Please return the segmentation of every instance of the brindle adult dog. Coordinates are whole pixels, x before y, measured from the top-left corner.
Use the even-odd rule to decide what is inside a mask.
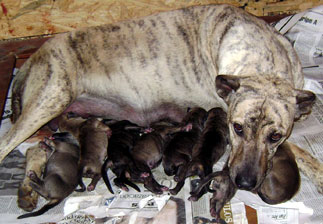
[[[166,117],[179,122],[185,114],[186,108],[198,106],[208,110],[213,107],[221,107],[227,110],[232,150],[229,163],[231,179],[241,188],[251,189],[257,187],[265,175],[269,161],[280,144],[286,140],[291,133],[294,121],[309,113],[316,96],[312,92],[300,90],[304,84],[300,63],[294,50],[288,41],[265,22],[250,15],[240,9],[226,5],[206,5],[160,13],[148,17],[74,31],[58,35],[46,42],[23,66],[15,78],[13,85],[13,126],[0,142],[0,161],[12,150],[46,123],[64,112],[71,111],[83,116],[88,114],[119,120],[127,119],[140,125],[145,125]]]

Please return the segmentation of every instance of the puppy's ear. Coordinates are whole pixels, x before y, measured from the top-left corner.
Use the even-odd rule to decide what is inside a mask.
[[[221,97],[227,102],[228,96],[232,93],[236,91],[240,86],[240,78],[239,76],[227,75],[218,75],[216,78],[216,90],[217,94]]]
[[[306,115],[310,113],[313,105],[315,102],[316,97],[315,94],[310,91],[304,90],[296,90],[296,107],[295,120],[301,119],[300,118],[304,115]]]

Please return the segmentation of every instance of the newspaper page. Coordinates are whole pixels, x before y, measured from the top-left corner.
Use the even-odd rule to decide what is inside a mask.
[[[323,81],[323,13],[323,5],[322,5],[296,15],[287,17],[279,21],[275,26],[276,29],[284,34],[290,41],[293,45],[302,63],[303,71],[307,78],[310,78],[319,81]]]

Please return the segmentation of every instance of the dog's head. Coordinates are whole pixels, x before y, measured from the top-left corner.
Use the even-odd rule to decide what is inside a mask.
[[[254,76],[245,77],[225,75],[219,75],[216,79],[217,94],[222,97],[228,106],[228,123],[230,134],[231,151],[228,163],[231,179],[239,189],[250,190],[255,190],[262,182],[271,163],[272,158],[275,153],[278,146],[288,138],[292,130],[294,121],[309,113],[315,100],[315,95],[309,91],[295,89],[285,80],[272,76],[264,76],[260,77]]]

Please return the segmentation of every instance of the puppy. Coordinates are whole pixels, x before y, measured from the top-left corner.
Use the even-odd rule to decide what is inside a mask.
[[[104,163],[101,170],[102,177],[110,192],[114,193],[113,191],[107,175],[107,169],[110,168],[114,172],[117,177],[114,181],[116,185],[126,191],[130,191],[126,185],[126,184],[132,187],[138,191],[140,191],[137,185],[133,184],[129,179],[133,177],[139,177],[147,174],[142,174],[135,165],[134,161],[130,153],[136,141],[140,138],[140,134],[143,128],[126,120],[122,121],[105,121],[109,126],[113,133],[109,140],[108,153],[108,157]]]
[[[169,189],[165,186],[159,185],[153,176],[151,170],[157,167],[161,163],[162,157],[162,153],[166,144],[170,139],[172,134],[188,129],[188,127],[184,126],[175,125],[169,122],[161,121],[162,122],[157,122],[150,125],[152,130],[148,133],[142,135],[140,139],[135,143],[135,145],[131,151],[132,156],[138,169],[146,173],[147,173],[147,177],[143,179],[144,185],[147,189],[157,194],[161,194],[164,190],[165,191]]]
[[[298,167],[294,155],[290,149],[289,145],[284,143],[277,150],[273,159],[272,165],[272,169],[268,173],[265,179],[257,191],[258,195],[260,196],[263,201],[269,204],[275,204],[282,203],[286,201],[291,199],[298,191],[300,187],[301,180]]]
[[[201,137],[198,140],[193,149],[193,155],[192,161],[188,163],[187,167],[187,171],[185,177],[197,175],[202,179],[206,176],[212,173],[212,169],[214,164],[221,158],[225,151],[228,144],[229,130],[226,121],[226,112],[221,108],[213,108],[208,111],[208,114]],[[199,198],[207,191],[205,190],[200,193]]]
[[[202,132],[207,115],[207,111],[202,108],[196,107],[191,109],[183,119],[182,124],[190,124],[193,126],[189,132],[180,132],[175,134],[166,147],[163,155],[163,159],[162,163],[164,168],[165,173],[170,176],[175,175],[174,180],[179,182],[174,189],[169,190],[173,194],[177,194],[184,184],[185,177],[186,171],[186,165],[191,161],[192,157],[192,151],[193,147],[199,138]]]
[[[78,139],[80,134],[80,129],[81,125],[88,119],[83,118],[76,114],[71,112],[67,113],[65,113],[59,116],[57,120],[58,120],[58,128],[60,132],[69,132],[75,137]]]
[[[212,172],[213,165],[221,158],[225,151],[227,144],[228,146],[229,130],[226,121],[226,112],[221,108],[213,108],[208,111],[208,114],[201,137],[198,140],[193,149],[193,158],[189,165],[187,176],[197,175],[201,178],[203,178]]]
[[[38,199],[39,196],[37,192],[32,189],[30,185],[29,185],[31,181],[29,177],[28,178],[28,174],[32,169],[36,174],[37,176],[41,176],[44,167],[47,159],[46,152],[38,145],[30,147],[26,152],[26,160],[25,177],[21,185],[18,190],[18,201],[17,199],[18,206],[24,210],[29,212],[35,209],[37,205]]]
[[[132,156],[138,164],[140,163],[143,169],[148,170],[156,168],[160,163],[162,159],[162,153],[166,144],[170,139],[172,134],[185,130],[185,127],[176,126],[169,122],[157,122],[150,125],[152,129],[149,133],[143,134],[137,142],[131,151]]]
[[[81,148],[81,154],[80,171],[83,177],[87,177],[92,179],[91,183],[88,185],[87,190],[92,192],[95,188],[97,183],[101,177],[101,169],[107,155],[108,145],[108,139],[112,133],[110,128],[100,120],[96,118],[90,118],[81,125],[79,132],[79,141]],[[81,187],[80,191],[85,191],[85,187],[81,177],[79,184]]]
[[[40,210],[19,216],[18,219],[41,215],[58,204],[73,192],[77,185],[79,180],[78,169],[80,158],[80,148],[77,141],[72,134],[66,132],[64,133],[58,133],[53,135],[51,139],[47,139],[43,142],[40,142],[40,147],[46,151],[48,160],[47,160],[43,177],[39,178],[33,170],[29,171],[28,176],[31,180],[30,184],[31,188],[50,202],[43,206]]]
[[[81,188],[75,190],[81,192],[87,190],[92,192],[95,188],[97,183],[101,177],[101,168],[104,162],[107,155],[108,139],[111,135],[111,131],[109,127],[103,122],[98,118],[91,118],[85,119],[73,113],[67,113],[60,116],[58,120],[58,126],[60,131],[65,131],[69,132],[75,136],[78,140],[80,144],[81,150],[81,156],[80,171],[82,174],[79,184]],[[86,188],[82,180],[82,177],[87,177],[92,179],[91,183]]]

